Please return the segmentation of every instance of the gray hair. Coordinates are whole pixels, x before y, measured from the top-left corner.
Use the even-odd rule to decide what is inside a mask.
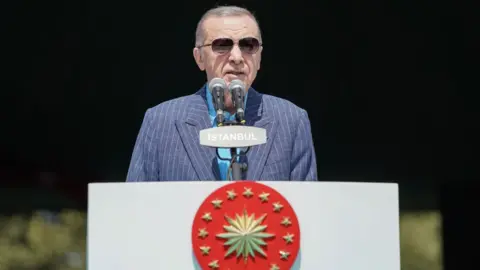
[[[258,21],[252,13],[247,9],[236,6],[221,6],[209,10],[205,13],[200,20],[197,25],[195,36],[195,46],[201,46],[204,41],[204,33],[203,24],[206,19],[212,17],[222,17],[243,16],[247,16],[253,19],[256,23],[258,28],[260,42],[261,40],[261,33]]]

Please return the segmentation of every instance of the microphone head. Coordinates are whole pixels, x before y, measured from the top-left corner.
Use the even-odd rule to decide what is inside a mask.
[[[240,88],[244,95],[246,91],[245,86],[245,85],[241,80],[235,79],[234,81],[233,79],[229,85],[229,91],[231,92],[234,90],[232,89]]]
[[[210,92],[212,92],[214,88],[220,87],[221,88],[225,90],[227,87],[225,80],[224,80],[220,78],[215,78],[211,80],[208,86]]]

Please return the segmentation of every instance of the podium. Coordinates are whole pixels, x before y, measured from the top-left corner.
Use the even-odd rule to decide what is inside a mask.
[[[87,246],[88,270],[205,270],[214,269],[299,270],[400,270],[399,215],[398,184],[376,183],[275,181],[271,182],[249,182],[207,181],[203,182],[149,182],[127,183],[93,183],[88,186],[88,241]]]

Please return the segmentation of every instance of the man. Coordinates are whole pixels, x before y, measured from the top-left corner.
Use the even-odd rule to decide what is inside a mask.
[[[248,10],[232,6],[226,6],[208,10],[198,24],[196,34],[196,44],[192,54],[201,71],[205,71],[209,82],[212,78],[223,78],[228,85],[233,79],[240,79],[246,85],[245,112],[246,125],[266,128],[268,140],[266,144],[255,146],[247,153],[248,167],[244,180],[317,180],[317,167],[309,119],[306,111],[283,99],[259,93],[251,87],[260,67],[262,48],[262,40],[258,22]],[[193,180],[226,180],[229,163],[217,158],[215,149],[199,145],[199,130],[215,127],[215,112],[207,83],[195,94],[167,101],[147,110],[134,149],[126,181],[170,181]],[[225,119],[232,119],[234,110],[228,90],[225,94],[225,104],[227,112]]]

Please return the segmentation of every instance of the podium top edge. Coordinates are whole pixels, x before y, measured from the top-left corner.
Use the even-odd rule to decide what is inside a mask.
[[[334,184],[357,185],[367,185],[390,186],[398,186],[399,184],[395,182],[368,182],[364,181],[360,182],[361,181],[297,181],[293,180],[279,181],[264,181],[260,180],[251,182],[257,182],[267,184],[287,183],[294,184]],[[182,181],[152,181],[130,182],[123,181],[113,182],[94,182],[88,183],[88,186],[97,185],[120,184],[168,184],[183,183],[200,184],[223,183],[227,183],[242,182],[240,181],[222,181],[218,180],[204,181],[180,180]],[[243,180],[246,181],[252,181],[250,180]]]

